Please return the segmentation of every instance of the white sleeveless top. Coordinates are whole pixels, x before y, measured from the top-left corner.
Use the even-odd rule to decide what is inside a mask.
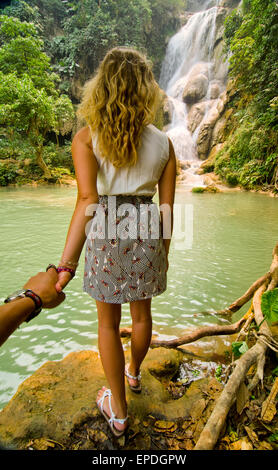
[[[141,140],[142,144],[138,152],[138,158],[137,162],[134,166],[117,168],[107,159],[102,158],[97,148],[97,135],[92,136],[92,147],[98,163],[97,186],[98,195],[117,195],[121,194],[128,195],[148,195],[153,196],[156,192],[156,186],[162,174],[164,168],[169,158],[169,141],[167,135],[158,129],[153,125],[149,125],[143,130]]]

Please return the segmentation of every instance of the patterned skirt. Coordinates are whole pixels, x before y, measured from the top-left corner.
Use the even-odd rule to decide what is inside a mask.
[[[152,196],[119,195],[115,196],[100,195],[97,210],[91,220],[90,226],[87,230],[87,235],[83,290],[95,299],[109,303],[124,303],[153,297],[163,293],[167,286],[166,253],[163,242],[159,209],[156,203],[152,202]]]

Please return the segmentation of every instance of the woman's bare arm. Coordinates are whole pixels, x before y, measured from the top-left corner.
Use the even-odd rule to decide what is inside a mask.
[[[78,263],[79,258],[83,248],[86,239],[86,235],[85,231],[86,225],[93,216],[85,216],[86,208],[91,204],[98,203],[97,182],[98,163],[93,152],[90,132],[89,127],[84,127],[77,132],[74,137],[72,143],[72,155],[77,183],[78,193],[75,209],[72,217],[68,231],[65,245],[61,260],[60,265],[71,267],[74,266],[70,263]],[[67,272],[61,272],[59,275],[59,280],[56,286],[58,291],[62,290],[71,279],[71,275]]]
[[[168,214],[171,216],[165,219],[162,209],[160,213],[161,215],[162,230],[164,226],[166,230],[162,232],[165,237],[166,233],[172,236],[173,228],[173,208],[175,195],[176,181],[176,158],[174,149],[171,141],[169,138],[169,159],[164,169],[158,184],[159,194],[159,203],[161,207],[164,203],[168,206],[169,210]],[[169,252],[171,237],[169,238],[163,238],[163,240],[167,256]]]

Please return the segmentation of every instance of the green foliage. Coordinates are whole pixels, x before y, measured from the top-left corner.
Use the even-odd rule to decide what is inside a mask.
[[[35,150],[28,140],[24,135],[20,133],[15,131],[12,127],[8,127],[3,133],[0,137],[0,159],[5,160],[12,159],[20,162],[25,159],[35,158]],[[0,107],[1,110],[1,104]]]
[[[66,144],[60,147],[51,142],[46,146],[44,146],[44,159],[46,163],[51,169],[51,172],[55,168],[61,167],[62,169],[67,168],[71,174],[74,174],[74,169],[71,152],[71,142],[66,143]]]
[[[14,17],[18,19],[22,22],[33,23],[39,24],[39,22],[40,16],[38,7],[33,5],[33,6],[29,5],[33,2],[29,1],[29,3],[28,3],[23,0],[19,1],[17,0],[12,0],[9,6],[6,6],[3,10],[3,14],[12,17]]]
[[[278,288],[263,293],[261,300],[261,309],[263,314],[267,320],[270,324],[273,323],[278,322]]]
[[[152,67],[157,78],[159,77],[162,61],[165,55],[166,47],[166,41],[179,29],[180,25],[178,20],[179,16],[186,8],[186,0],[149,0],[151,12],[151,23],[146,33],[146,38],[145,47],[149,56],[153,62],[154,66]]]
[[[51,169],[52,176],[53,182],[59,182],[62,178],[66,176],[70,176],[71,175],[71,171],[67,168],[63,167],[55,167]]]
[[[223,370],[221,365],[217,366],[217,367],[215,371],[215,376],[218,381],[221,382],[221,377]]]
[[[51,69],[49,57],[43,52],[43,41],[39,38],[33,24],[23,23],[16,19],[0,15],[0,37],[3,42],[0,51],[0,131],[2,135],[0,142],[0,154],[5,158],[9,157],[16,158],[34,158],[48,178],[50,174],[43,159],[43,146],[48,133],[54,131],[56,135],[60,134],[64,135],[70,132],[73,124],[74,113],[72,103],[68,97],[57,90],[57,85],[59,78]]]
[[[277,443],[276,442],[278,443],[278,432],[271,434],[268,439],[269,442],[273,442]]]
[[[229,76],[234,79],[234,87],[237,91],[230,104],[234,111],[230,119],[229,128],[229,134],[224,148],[216,155],[215,164],[215,171],[230,184],[239,184],[247,189],[274,186],[278,165],[277,149],[278,145],[278,107],[277,84],[278,75],[276,66],[278,59],[278,6],[274,0],[244,0],[241,9],[234,9],[226,19],[224,32],[226,51],[228,50],[232,53],[229,59]]]
[[[248,346],[246,342],[244,341],[239,341],[237,342],[233,342],[232,345],[232,350],[235,357],[236,358],[240,357],[243,354],[248,350]]]
[[[71,93],[71,87],[72,79],[84,81],[92,75],[107,50],[117,45],[124,45],[138,48],[146,52],[153,61],[155,75],[159,77],[161,62],[165,53],[167,38],[176,32],[179,25],[179,14],[186,8],[186,0],[107,0],[103,1],[81,0],[66,1],[54,0],[29,0],[28,5],[22,0],[12,2],[11,6],[3,10],[5,14],[33,22],[44,42],[46,52],[51,59],[53,70],[62,77],[62,81],[58,87],[64,92]]]
[[[225,25],[224,34],[225,42],[226,47],[225,49],[227,53],[227,47],[229,47],[231,43],[232,38],[234,37],[235,33],[239,28],[242,22],[242,18],[235,8],[228,17],[226,17],[224,21],[224,27]]]
[[[33,24],[23,23],[16,19],[1,15],[0,18],[0,36],[1,40],[0,57],[0,71],[5,74],[14,73],[20,78],[26,73],[34,84],[35,88],[44,88],[48,94],[57,95],[57,84],[60,79],[58,75],[53,73],[50,68],[50,58],[43,52],[43,41],[39,37]]]
[[[238,185],[239,181],[238,174],[234,172],[227,172],[225,176],[225,178],[228,184],[232,186],[234,186]]]
[[[275,377],[278,377],[278,366],[276,367],[271,371],[271,374],[274,380]]]
[[[6,186],[11,183],[14,183],[17,176],[16,170],[15,169],[13,165],[9,164],[4,164],[0,163],[0,186]]]
[[[192,189],[192,193],[201,193],[205,192],[205,188],[203,187],[193,187]]]

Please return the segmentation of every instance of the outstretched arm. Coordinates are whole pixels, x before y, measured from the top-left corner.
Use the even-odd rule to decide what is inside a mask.
[[[85,226],[92,217],[85,215],[87,207],[91,204],[98,203],[97,182],[98,163],[93,152],[90,132],[89,127],[84,127],[77,132],[72,141],[72,155],[77,183],[78,193],[75,209],[71,220],[67,235],[65,246],[59,266],[62,266],[71,268],[78,263],[81,252],[86,239]],[[61,291],[71,279],[71,274],[67,272],[61,272],[59,275],[59,280],[56,285],[57,292]]]
[[[34,310],[34,304],[33,299],[26,297],[14,300],[9,303],[0,306],[0,347],[8,338],[29,316]],[[51,268],[46,272],[41,272],[30,278],[24,286],[24,289],[29,289],[36,293],[41,299],[43,308],[52,308],[56,307],[65,299],[65,295],[63,292],[57,293],[55,286],[58,277],[55,269]]]

